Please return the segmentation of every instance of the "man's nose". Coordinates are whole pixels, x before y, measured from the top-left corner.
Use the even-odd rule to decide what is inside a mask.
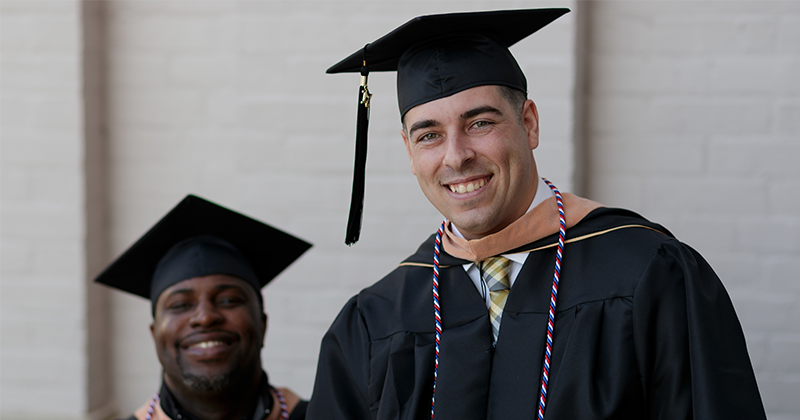
[[[455,133],[451,134],[448,134],[445,144],[445,149],[444,164],[449,167],[455,169],[459,169],[466,163],[474,159],[475,155],[470,139],[465,135],[461,133]]]
[[[198,304],[194,313],[190,321],[192,327],[209,327],[221,323],[225,318],[211,302],[203,301]]]

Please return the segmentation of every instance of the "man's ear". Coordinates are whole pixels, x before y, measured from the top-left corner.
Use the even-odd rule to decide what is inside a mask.
[[[151,323],[149,327],[150,328],[151,336],[155,341],[155,334],[154,327],[154,323]]]
[[[412,173],[416,176],[414,163],[410,148],[410,144],[406,134],[406,130],[404,126],[401,130],[401,135],[403,139],[410,161],[410,165]]]
[[[521,118],[522,123],[526,130],[530,148],[533,150],[537,148],[539,143],[539,122],[538,111],[535,104],[532,100],[528,99],[523,106]]]

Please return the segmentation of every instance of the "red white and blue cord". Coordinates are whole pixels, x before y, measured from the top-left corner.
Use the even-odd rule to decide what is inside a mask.
[[[553,281],[551,290],[550,305],[548,317],[547,336],[545,345],[545,349],[538,411],[537,415],[539,420],[543,420],[546,401],[553,337],[555,312],[558,289],[565,237],[566,226],[564,208],[562,197],[558,189],[548,180],[543,178],[544,182],[550,187],[556,198],[558,209],[560,222],[558,246],[557,250]]]
[[[151,420],[153,415],[156,403],[159,401],[159,395],[157,392],[152,398],[148,408],[146,416],[145,415],[146,420]]]
[[[542,378],[537,415],[539,420],[543,420],[546,401],[553,337],[556,304],[565,237],[566,224],[563,201],[560,191],[549,180],[542,178],[554,194],[556,198],[560,221],[559,236],[550,301],[550,305],[548,317],[547,335],[543,365]],[[443,233],[447,220],[443,220],[437,233],[434,245],[433,290],[433,297],[435,321],[435,355],[433,388],[431,406],[431,420],[434,416],[436,383],[438,375],[440,336],[442,331],[441,322],[441,314],[439,298],[439,258]]]
[[[438,375],[439,353],[440,338],[442,329],[441,324],[441,315],[439,299],[439,257],[442,237],[446,222],[446,219],[440,226],[435,240],[434,247],[433,288],[433,300],[435,316],[435,355],[434,376],[431,407],[431,420],[434,415],[435,401],[436,382]]]
[[[284,420],[288,420],[289,416],[288,412],[288,408],[285,400],[282,394],[277,388],[273,387],[272,388],[273,390],[276,394],[279,401],[279,403],[281,410],[281,419]]]

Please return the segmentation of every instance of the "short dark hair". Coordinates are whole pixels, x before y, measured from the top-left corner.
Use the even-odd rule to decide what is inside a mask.
[[[500,85],[498,87],[502,96],[503,96],[512,108],[518,111],[517,116],[518,119],[521,123],[522,110],[524,103],[528,100],[526,92],[513,88],[505,86]]]

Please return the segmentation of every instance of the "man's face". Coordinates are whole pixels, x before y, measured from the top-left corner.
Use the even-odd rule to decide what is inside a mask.
[[[241,279],[227,275],[209,275],[185,280],[175,284],[163,291],[157,300],[155,317],[151,329],[158,357],[163,368],[167,385],[174,389],[187,387],[203,391],[221,390],[242,380],[248,381],[261,374],[260,354],[266,330],[266,315],[261,311],[255,290]]]
[[[414,107],[405,114],[403,135],[413,171],[423,192],[431,203],[458,228],[467,239],[479,238],[503,229],[526,212],[534,197],[537,174],[532,152],[538,145],[538,115],[533,101],[527,100],[522,109],[514,109],[497,86],[480,86]]]

